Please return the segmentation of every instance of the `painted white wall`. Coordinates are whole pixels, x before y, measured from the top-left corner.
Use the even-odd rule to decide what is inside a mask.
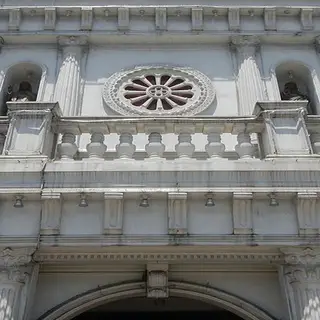
[[[196,283],[203,285],[209,285],[216,288],[238,296],[262,308],[278,319],[288,319],[282,298],[276,272],[211,272],[207,271],[191,272],[177,271],[182,266],[176,265],[173,270],[169,275],[169,279],[185,281]],[[40,315],[61,303],[71,298],[88,290],[96,289],[99,286],[104,286],[108,284],[115,284],[122,281],[140,281],[142,276],[142,272],[125,271],[121,273],[117,272],[107,273],[109,272],[96,273],[92,272],[84,273],[46,273],[40,274],[35,299],[34,307],[31,318],[33,320],[37,319]]]
[[[232,203],[231,198],[217,199],[214,207],[205,207],[205,197],[188,199],[188,213],[187,217],[188,233],[192,235],[229,235],[233,234]],[[128,199],[124,201],[123,230],[123,235],[166,235],[168,230],[167,199],[150,199],[150,205],[147,209],[139,207],[139,196],[134,199]],[[254,235],[298,235],[298,224],[295,204],[289,199],[279,199],[279,207],[270,207],[268,200],[253,200],[253,209],[252,214]],[[60,234],[64,236],[91,235],[101,235],[103,228],[103,220],[104,204],[102,200],[94,200],[89,198],[89,206],[84,208],[78,207],[79,199],[63,199]],[[24,201],[24,208],[13,208],[13,200],[0,202],[0,236],[37,236],[39,231],[41,209],[39,201]],[[320,221],[313,227],[320,228]],[[18,224],[17,221],[24,221]]]

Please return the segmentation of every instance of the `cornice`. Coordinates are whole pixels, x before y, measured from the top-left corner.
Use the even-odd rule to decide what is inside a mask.
[[[190,31],[190,35],[211,32],[216,33],[210,29],[210,24],[218,24],[226,18],[228,22],[227,27],[224,23],[220,26],[226,30],[219,28],[219,36],[224,32],[229,32],[228,36],[247,30],[243,25],[253,19],[261,19],[260,24],[265,26],[254,31],[270,36],[270,32],[277,33],[277,24],[283,17],[292,18],[295,25],[290,36],[303,32],[304,34],[316,31],[318,27],[314,20],[320,13],[320,7],[283,6],[279,7],[261,6],[218,6],[196,5],[130,5],[90,6],[44,6],[40,4],[39,6],[1,6],[0,11],[0,20],[7,24],[6,28],[8,32],[2,32],[5,41],[17,33],[25,34],[30,31],[35,39],[34,26],[29,31],[27,20],[33,20],[37,19],[39,27],[37,34],[49,35],[56,32],[62,32],[61,36],[71,33],[67,37],[77,35],[72,33],[82,32],[86,33],[90,31],[90,35],[115,31],[127,35],[137,30],[131,25],[131,20],[138,20],[140,25],[148,24],[147,28],[153,34],[162,34],[168,32],[168,20],[176,19],[179,24],[183,24],[183,33]],[[66,30],[59,26],[60,21],[68,22],[71,27]],[[153,18],[153,29],[149,24]],[[99,29],[95,27],[98,21]],[[103,31],[100,26],[104,25]],[[140,33],[143,28],[139,28]]]

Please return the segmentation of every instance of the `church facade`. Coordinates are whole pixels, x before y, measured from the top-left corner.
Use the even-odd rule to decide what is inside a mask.
[[[0,8],[0,268],[0,320],[63,320],[113,317],[119,319],[130,317],[211,317],[233,320],[319,320],[320,315],[320,9],[318,1],[253,0],[204,0],[146,1],[2,0]]]

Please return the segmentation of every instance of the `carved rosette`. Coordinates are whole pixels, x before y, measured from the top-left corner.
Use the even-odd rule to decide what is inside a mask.
[[[106,82],[103,89],[103,98],[106,105],[116,112],[123,115],[165,116],[180,115],[186,116],[197,114],[208,108],[213,102],[215,98],[215,91],[212,83],[210,79],[199,71],[189,68],[170,67],[158,66],[141,66],[133,69],[119,72],[111,76]]]

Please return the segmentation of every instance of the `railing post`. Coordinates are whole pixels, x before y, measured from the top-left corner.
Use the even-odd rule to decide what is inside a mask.
[[[116,149],[118,158],[116,159],[123,160],[133,160],[133,156],[136,150],[136,146],[133,143],[133,134],[137,134],[136,126],[128,124],[130,125],[116,125],[116,132],[120,135],[119,140],[119,144],[116,145]]]
[[[178,133],[178,144],[176,144],[175,149],[177,153],[179,159],[192,159],[193,154],[195,150],[195,145],[191,142],[192,140],[192,136],[195,132],[195,130],[192,126],[184,124],[181,125],[176,125],[175,127],[175,131],[177,135]]]
[[[145,149],[148,155],[149,159],[161,159],[165,150],[165,146],[162,142],[162,136],[165,132],[165,126],[159,126],[161,125],[156,126],[150,125],[146,125],[145,128],[145,133],[149,135],[148,140],[148,144],[146,144]]]
[[[223,133],[224,128],[224,124],[219,124],[215,125],[212,125],[204,126],[203,134],[207,134],[207,138],[208,142],[205,147],[205,149],[209,157],[209,159],[221,159],[225,150],[225,146],[221,141],[221,133]]]
[[[258,102],[255,108],[254,115],[263,118],[266,127],[260,135],[263,153],[266,158],[300,156],[304,157],[313,154],[312,147],[305,121],[307,101],[284,101],[280,102]]]
[[[53,118],[57,118],[61,116],[61,112],[58,103],[34,102],[8,102],[8,115],[10,119],[9,127],[4,147],[4,155],[16,155],[27,156],[38,155],[51,156],[54,138],[54,134],[51,127]]]

